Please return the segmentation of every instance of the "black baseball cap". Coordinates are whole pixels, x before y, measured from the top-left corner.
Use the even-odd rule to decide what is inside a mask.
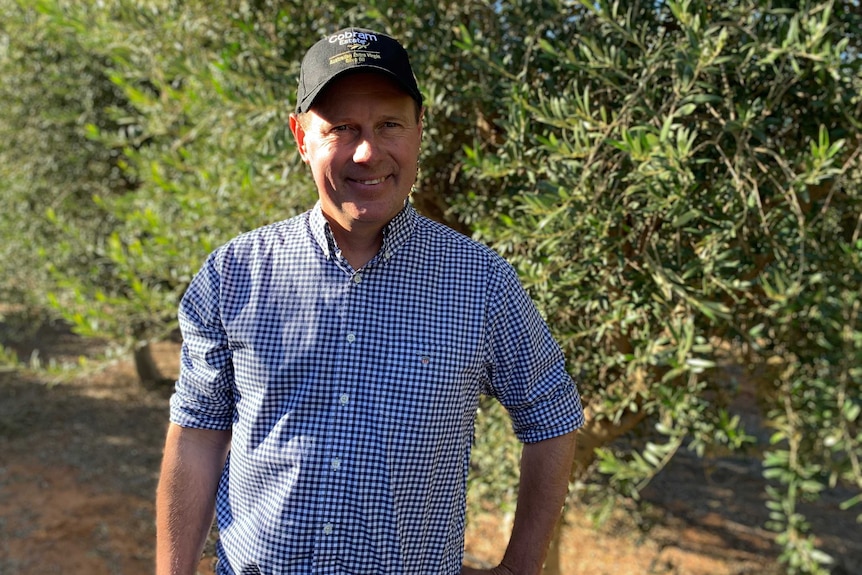
[[[400,43],[388,35],[367,29],[351,27],[335,32],[321,39],[309,49],[302,61],[298,87],[296,113],[302,113],[308,111],[319,94],[333,79],[345,73],[359,71],[381,72],[388,75],[399,83],[402,88],[421,105],[423,100],[410,64],[408,54]]]

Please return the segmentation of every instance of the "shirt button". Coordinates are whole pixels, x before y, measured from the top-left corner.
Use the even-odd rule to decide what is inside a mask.
[[[331,469],[335,471],[339,470],[340,466],[341,463],[340,458],[336,457],[331,460]]]
[[[333,529],[333,525],[330,523],[326,523],[323,527],[323,532],[325,535],[329,535],[332,533]]]
[[[347,393],[340,395],[339,401],[341,405],[347,405],[349,401],[349,397]]]
[[[353,281],[355,284],[359,284],[361,283],[363,279],[362,274],[358,273],[356,273],[353,277]]]
[[[355,342],[356,338],[355,334],[351,333],[348,333],[346,337],[348,343],[352,343]]]

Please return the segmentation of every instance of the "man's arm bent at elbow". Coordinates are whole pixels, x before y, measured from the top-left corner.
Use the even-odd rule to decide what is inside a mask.
[[[568,490],[568,483],[575,450],[575,431],[567,434],[524,446],[521,458],[520,473],[520,485],[514,523],[510,541],[500,566],[490,571],[483,571],[464,567],[461,575],[476,575],[487,573],[498,575],[540,575],[556,523],[559,518]]]
[[[157,544],[156,549],[156,575],[193,575],[196,571],[213,520],[216,490],[230,444],[231,431],[224,431],[184,428],[172,423],[168,430],[156,499]]]

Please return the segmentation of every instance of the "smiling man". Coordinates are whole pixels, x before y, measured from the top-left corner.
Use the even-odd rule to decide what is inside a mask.
[[[394,80],[375,72],[355,72],[335,78],[314,102],[314,109],[291,117],[291,127],[303,159],[310,167],[320,198],[321,209],[329,224],[336,242],[353,268],[359,269],[376,254],[382,242],[382,229],[403,209],[417,174],[419,147],[422,133],[421,110],[415,100],[404,92]]]
[[[510,266],[490,249],[417,214],[407,199],[416,178],[423,119],[422,98],[404,48],[388,35],[353,27],[328,35],[312,47],[302,61],[296,111],[289,120],[301,157],[310,168],[320,201],[307,213],[242,235],[212,253],[184,295],[179,314],[184,339],[181,372],[174,395],[157,500],[157,574],[193,575],[215,512],[219,530],[217,574],[469,575],[482,573],[538,575],[565,496],[574,447],[574,432],[583,422],[581,403],[559,349]],[[489,572],[462,566],[467,472],[479,395],[493,395],[509,410],[517,437],[524,443],[518,504],[511,540],[500,565]]]

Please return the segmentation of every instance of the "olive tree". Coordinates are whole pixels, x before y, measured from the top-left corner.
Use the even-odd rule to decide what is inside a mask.
[[[862,274],[862,216],[860,134],[862,111],[859,46],[862,17],[853,3],[750,0],[728,3],[685,0],[662,2],[556,2],[561,18],[527,40],[535,49],[515,67],[501,60],[497,51],[465,28],[461,46],[510,83],[505,114],[496,124],[505,131],[504,142],[494,150],[468,149],[474,171],[503,190],[496,199],[464,196],[458,206],[479,233],[515,263],[581,377],[589,417],[574,472],[601,471],[617,491],[632,496],[682,448],[702,453],[717,444],[737,449],[753,441],[727,406],[739,388],[717,368],[730,360],[756,370],[762,412],[772,433],[768,445],[759,445],[768,487],[769,526],[777,532],[789,573],[824,573],[831,559],[818,548],[798,504],[841,482],[858,494],[844,503],[850,509],[862,498],[862,434],[860,430],[862,343],[859,290]]]

